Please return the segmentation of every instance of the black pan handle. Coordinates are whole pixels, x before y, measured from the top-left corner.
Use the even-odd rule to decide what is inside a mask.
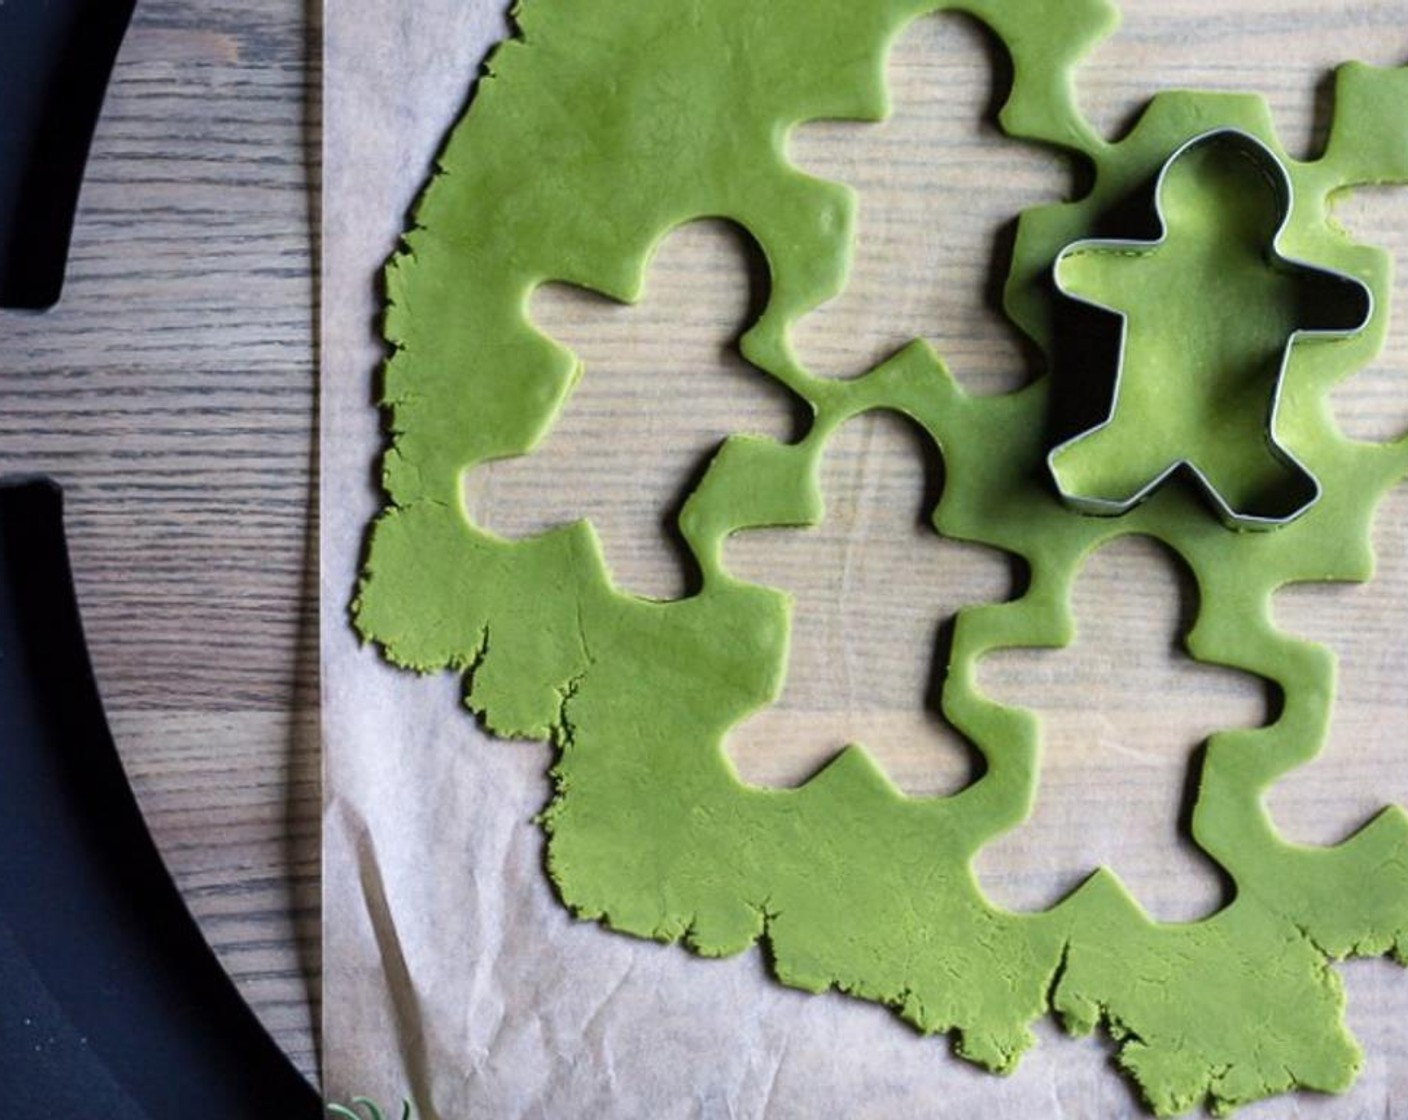
[[[75,210],[88,153],[115,58],[136,0],[5,0],[0,5],[0,307],[43,310],[57,302],[62,289]]]
[[[271,1040],[221,967],[180,898],[148,833],[111,738],[83,640],[64,539],[61,492],[51,481],[0,484],[0,1098],[4,1115],[18,1118],[148,1120],[314,1120],[323,1112],[318,1096]]]

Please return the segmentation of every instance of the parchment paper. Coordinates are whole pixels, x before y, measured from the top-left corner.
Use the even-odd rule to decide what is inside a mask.
[[[501,0],[339,0],[326,10],[322,416],[322,635],[325,753],[325,1075],[331,1100],[364,1093],[390,1105],[409,1094],[424,1120],[535,1117],[1105,1117],[1141,1114],[1101,1040],[1066,1040],[1050,1022],[1038,1025],[1039,1045],[1007,1080],[981,1073],[949,1055],[944,1039],[921,1039],[884,1009],[835,995],[814,998],[773,982],[758,952],[714,962],[575,922],[554,899],[542,868],[542,838],[532,819],[548,797],[546,746],[492,741],[463,713],[455,678],[420,678],[392,670],[356,642],[346,614],[367,521],[379,506],[372,473],[382,439],[371,393],[380,351],[373,330],[377,270],[390,252],[445,131],[459,113],[484,52],[506,30]],[[1245,1110],[1245,1116],[1408,1116],[1402,1023],[1408,1007],[1408,979],[1382,961],[1348,966],[1349,1022],[1368,1053],[1364,1074],[1349,1097],[1275,1100]]]

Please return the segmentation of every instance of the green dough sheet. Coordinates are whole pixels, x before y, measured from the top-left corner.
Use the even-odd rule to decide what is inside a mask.
[[[1331,136],[1314,162],[1289,160],[1256,96],[1159,93],[1118,143],[1100,138],[1074,107],[1072,71],[1118,18],[1107,0],[966,0],[961,9],[989,26],[1011,53],[1013,87],[999,120],[1013,140],[1057,148],[1092,169],[1085,196],[1021,214],[1005,296],[1007,315],[1052,360],[1020,391],[984,397],[963,392],[930,344],[917,340],[854,380],[814,377],[789,346],[791,326],[845,286],[857,203],[848,188],[803,174],[785,158],[787,132],[802,121],[885,117],[887,49],[913,18],[948,5],[918,0],[527,0],[516,14],[520,34],[494,51],[386,273],[388,358],[380,391],[390,433],[381,471],[388,504],[374,524],[353,611],[356,628],[398,666],[464,674],[467,704],[496,735],[552,741],[554,795],[543,813],[549,872],[562,900],[578,917],[717,957],[764,942],[782,983],[882,1002],[924,1034],[948,1032],[958,1055],[997,1072],[1010,1071],[1033,1040],[1029,1024],[1050,1012],[1072,1033],[1107,1030],[1122,1066],[1158,1114],[1235,1105],[1298,1088],[1344,1091],[1360,1065],[1334,960],[1386,953],[1408,961],[1408,816],[1389,806],[1338,846],[1296,846],[1279,838],[1262,803],[1268,786],[1321,750],[1334,698],[1332,653],[1277,630],[1270,598],[1285,583],[1370,578],[1370,523],[1380,498],[1408,472],[1408,442],[1355,442],[1336,429],[1326,396],[1379,352],[1388,324],[1390,259],[1352,240],[1330,220],[1332,196],[1359,184],[1408,182],[1408,71],[1348,64],[1337,71]],[[1295,198],[1277,247],[1287,258],[1362,282],[1375,297],[1369,325],[1349,337],[1291,345],[1273,434],[1321,486],[1321,499],[1287,526],[1257,533],[1229,529],[1194,488],[1171,481],[1123,517],[1089,517],[1063,502],[1047,471],[1055,414],[1110,385],[1110,372],[1065,361],[1052,268],[1066,246],[1111,234],[1105,219],[1138,196],[1187,140],[1223,127],[1255,136],[1284,162]],[[1036,717],[992,702],[976,688],[976,665],[995,649],[1064,646],[1074,637],[1068,591],[1087,556],[1127,533],[1157,538],[1188,563],[1200,594],[1189,654],[1265,678],[1282,698],[1268,726],[1215,734],[1194,758],[1192,838],[1227,874],[1229,902],[1210,918],[1178,925],[1153,921],[1105,868],[1045,912],[1014,914],[985,898],[971,869],[977,851],[1027,818],[1041,789]],[[734,579],[721,558],[728,535],[762,527],[815,525],[823,515],[817,468],[829,436],[850,417],[879,408],[911,416],[942,452],[946,482],[932,522],[943,536],[995,546],[1024,562],[1030,577],[1014,600],[959,611],[942,693],[943,714],[981,753],[983,772],[956,795],[905,797],[857,744],[796,789],[760,789],[739,781],[722,746],[730,728],[780,695],[791,616],[786,592]],[[769,300],[740,343],[746,360],[804,400],[812,424],[796,444],[737,434],[723,442],[678,517],[697,570],[697,593],[676,601],[647,601],[615,589],[589,523],[510,542],[472,523],[461,500],[465,474],[488,460],[533,452],[583,372],[574,355],[536,330],[526,313],[533,290],[552,280],[636,301],[655,248],[675,227],[704,216],[734,221],[759,244],[770,267]],[[1205,405],[1194,391],[1145,394],[1169,414],[1131,417],[1152,431],[1180,425],[1234,491],[1265,481],[1265,368],[1244,360],[1250,380],[1228,391],[1264,424],[1207,440],[1187,418]],[[1231,261],[1269,219],[1212,175],[1180,180],[1174,215],[1193,213]],[[1197,267],[1175,253],[1117,280],[1131,323],[1197,315]],[[1302,324],[1287,288],[1236,281],[1254,351]],[[1121,465],[1106,453],[1081,469],[1092,486]]]

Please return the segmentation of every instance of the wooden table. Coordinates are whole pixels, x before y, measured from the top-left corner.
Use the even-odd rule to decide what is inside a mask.
[[[140,0],[100,124],[79,211],[67,286],[60,306],[45,315],[0,314],[4,371],[0,378],[0,471],[44,471],[64,485],[73,566],[89,644],[118,747],[158,845],[219,958],[277,1039],[306,1073],[316,1077],[315,1032],[319,996],[318,703],[313,482],[316,293],[312,265],[317,208],[318,70],[314,17],[294,0]]]

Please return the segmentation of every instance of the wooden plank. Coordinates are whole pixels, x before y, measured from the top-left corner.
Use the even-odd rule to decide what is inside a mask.
[[[0,471],[44,471],[63,483],[75,578],[90,647],[117,743],[158,844],[207,937],[257,1012],[304,1071],[314,1077],[319,973],[317,672],[313,487],[315,291],[311,268],[316,207],[317,61],[304,11],[292,0],[234,3],[142,0],[118,62],[84,185],[65,297],[48,315],[3,315],[4,371],[0,378]]]

